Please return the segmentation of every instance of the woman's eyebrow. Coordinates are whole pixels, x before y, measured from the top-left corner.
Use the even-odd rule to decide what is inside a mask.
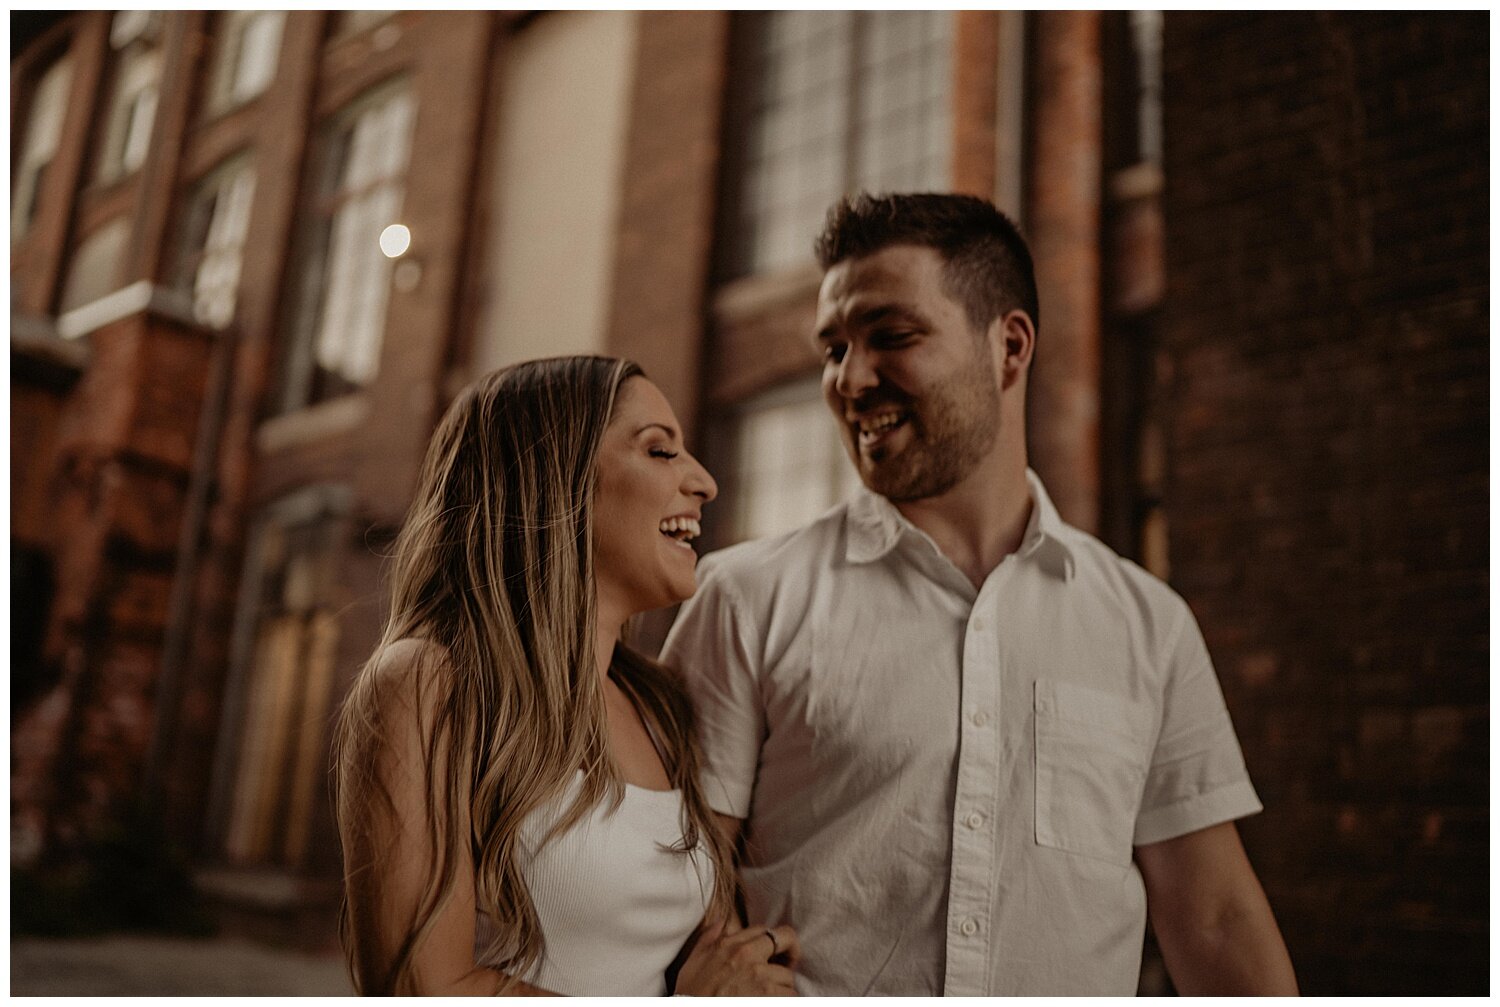
[[[659,429],[665,433],[669,438],[676,439],[680,436],[678,431],[674,428],[668,425],[661,423],[653,422],[644,425],[637,430],[635,434],[637,438],[642,434],[652,429]]]

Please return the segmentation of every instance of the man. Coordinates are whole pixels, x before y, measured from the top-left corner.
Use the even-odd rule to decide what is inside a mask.
[[[792,535],[734,546],[701,562],[699,594],[682,610],[663,659],[687,670],[695,691],[711,803],[744,837],[743,881],[750,918],[794,924],[803,945],[800,987],[805,994],[1134,994],[1147,912],[1180,993],[1296,993],[1290,959],[1232,822],[1259,809],[1200,633],[1185,603],[1165,585],[1060,519],[1025,457],[1025,394],[1039,316],[1030,255],[1014,226],[990,204],[967,196],[897,195],[837,205],[816,248],[825,271],[815,321],[826,398],[867,491]]]

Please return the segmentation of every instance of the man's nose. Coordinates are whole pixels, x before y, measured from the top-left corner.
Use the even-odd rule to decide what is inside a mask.
[[[844,398],[855,398],[876,385],[878,381],[871,355],[851,345],[847,349],[839,364],[835,384],[836,391]]]

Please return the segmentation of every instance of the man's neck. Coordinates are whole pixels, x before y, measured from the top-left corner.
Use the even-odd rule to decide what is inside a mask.
[[[1025,457],[1008,464],[983,465],[942,496],[894,504],[903,515],[932,538],[940,550],[978,589],[991,572],[1008,556],[1020,548],[1031,514],[1033,503],[1026,475]]]

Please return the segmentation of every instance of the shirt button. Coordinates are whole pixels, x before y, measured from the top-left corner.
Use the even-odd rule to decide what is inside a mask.
[[[979,928],[977,922],[972,918],[967,918],[961,923],[960,930],[964,936],[972,936],[976,934]]]
[[[983,825],[984,821],[983,815],[976,811],[969,814],[965,821],[969,828],[977,830]]]
[[[984,632],[986,627],[985,619],[979,618],[975,618],[971,624],[973,631],[978,632]]]
[[[971,719],[974,725],[981,728],[986,726],[989,721],[989,714],[983,710],[979,710],[974,712]]]

